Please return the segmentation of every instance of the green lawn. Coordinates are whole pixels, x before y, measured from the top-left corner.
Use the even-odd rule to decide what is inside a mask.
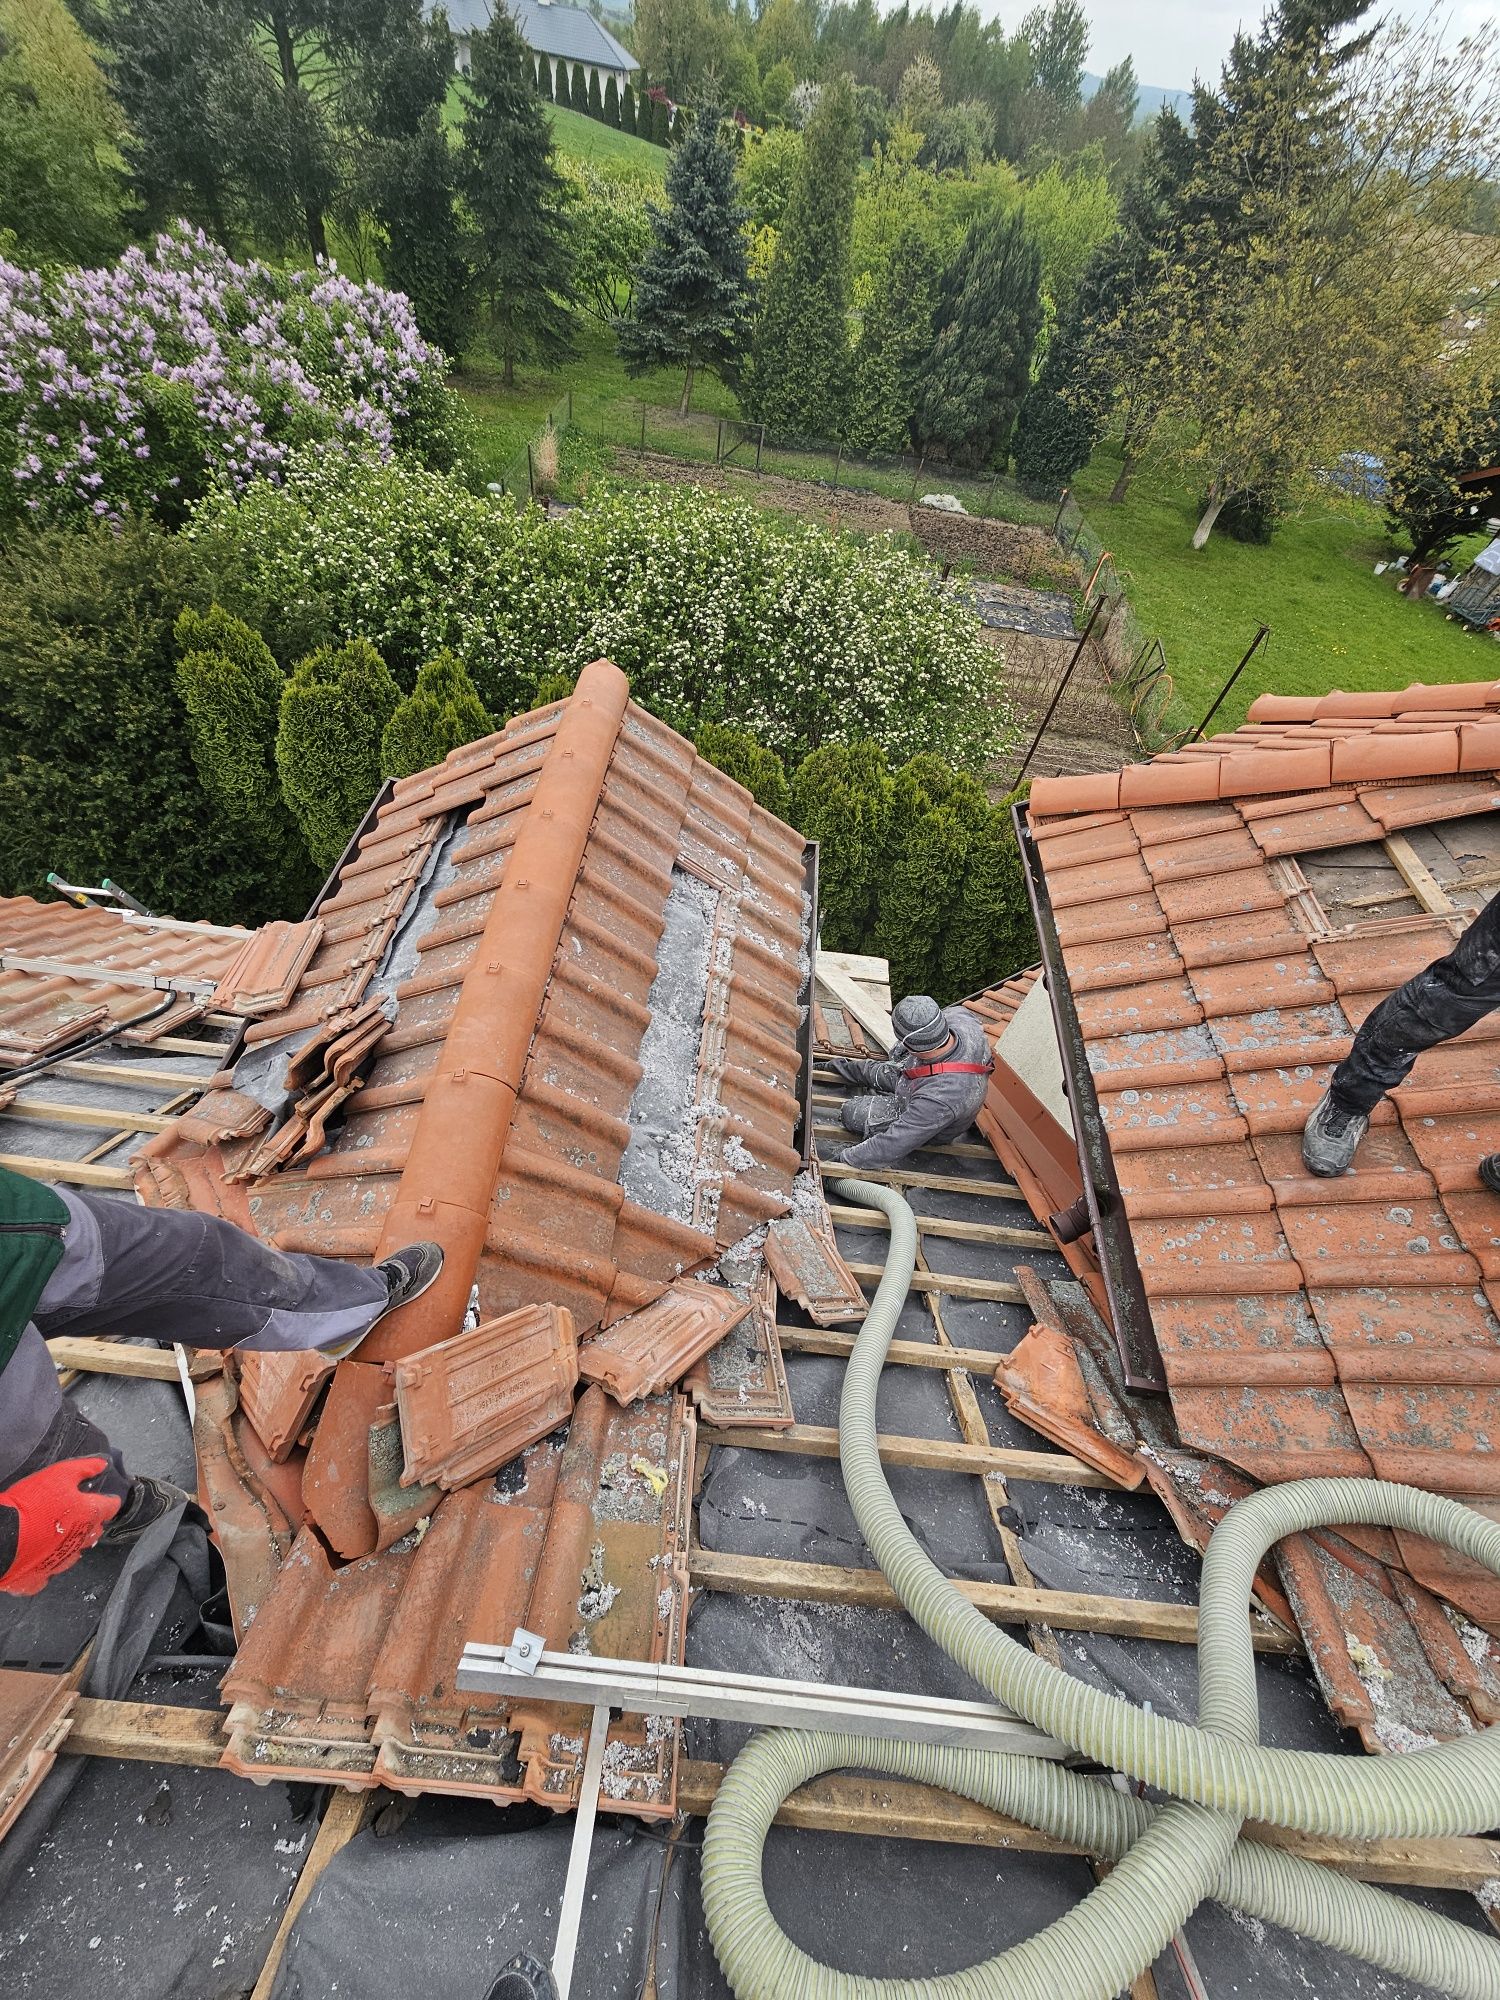
[[[1120,462],[1113,445],[1103,447],[1073,485],[1091,527],[1111,551],[1144,635],[1160,634],[1178,694],[1168,726],[1199,721],[1263,620],[1272,634],[1214,718],[1214,730],[1239,724],[1251,699],[1263,691],[1301,694],[1405,687],[1409,682],[1500,678],[1500,652],[1489,640],[1446,618],[1439,606],[1403,599],[1388,576],[1375,577],[1372,566],[1393,552],[1376,509],[1355,502],[1313,503],[1280,525],[1268,547],[1248,546],[1216,534],[1200,553],[1189,547],[1195,517],[1191,499],[1163,472],[1138,472],[1124,503],[1107,502]]]
[[[664,176],[667,157],[666,149],[560,106],[548,105],[546,109],[553,125],[559,151],[581,158],[630,161],[658,177]]]

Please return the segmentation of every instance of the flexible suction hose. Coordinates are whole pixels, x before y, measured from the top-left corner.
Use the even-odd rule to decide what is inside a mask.
[[[886,1269],[847,1366],[840,1408],[840,1462],[849,1502],[874,1558],[914,1620],[998,1700],[1095,1761],[1170,1793],[1173,1803],[1157,1807],[1039,1759],[828,1734],[770,1731],[753,1737],[727,1774],[709,1818],[703,1850],[702,1892],[711,1941],[738,2000],[1033,2000],[1038,1993],[1111,2000],[1153,1959],[1206,1896],[1467,2000],[1500,2000],[1500,1948],[1474,1931],[1277,1849],[1238,1838],[1246,1816],[1313,1834],[1413,1837],[1482,1832],[1500,1823],[1500,1731],[1386,1759],[1366,1759],[1261,1748],[1248,1608],[1257,1565],[1280,1537],[1319,1525],[1362,1522],[1398,1527],[1450,1545],[1500,1576],[1500,1528],[1441,1496],[1366,1480],[1313,1480],[1269,1489],[1234,1507],[1215,1532],[1204,1561],[1199,1616],[1199,1725],[1157,1717],[1073,1679],[994,1626],[957,1592],[916,1543],[889,1492],[875,1443],[878,1377],[915,1267],[916,1223],[908,1204],[892,1190],[851,1179],[835,1183],[839,1198],[883,1210],[892,1225]],[[761,1854],[776,1811],[798,1786],[831,1769],[859,1769],[916,1780],[972,1799],[1117,1863],[1090,1896],[1032,1939],[964,1972],[925,1979],[871,1979],[822,1966],[785,1937],[764,1899]]]

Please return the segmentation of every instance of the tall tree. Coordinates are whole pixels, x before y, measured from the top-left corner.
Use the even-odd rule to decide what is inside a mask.
[[[400,778],[442,763],[451,752],[492,732],[494,725],[463,664],[451,651],[444,650],[420,666],[413,691],[399,703],[384,726],[381,742],[381,764],[386,777]]]
[[[938,265],[922,236],[913,230],[903,235],[878,279],[853,356],[851,398],[844,440],[857,451],[904,450],[910,445],[910,424],[917,397],[921,367],[930,349]]]
[[[1484,515],[1500,505],[1500,470],[1487,480],[1472,478],[1500,465],[1500,371],[1463,369],[1456,379],[1445,378],[1425,396],[1408,430],[1386,457],[1389,523],[1409,535],[1414,556],[1425,561],[1444,554],[1458,538],[1473,531]],[[1467,487],[1458,483],[1467,475],[1471,481]]]
[[[335,862],[380,788],[382,735],[400,700],[399,689],[379,654],[365,640],[353,640],[338,648],[325,647],[298,662],[282,691],[275,754],[283,793],[317,867],[328,868]]]
[[[597,122],[603,122],[603,102],[598,71],[596,67],[590,71],[587,103],[588,115]]]
[[[752,296],[746,258],[748,209],[739,201],[735,154],[724,139],[718,107],[705,104],[671,157],[666,171],[666,207],[651,207],[652,241],[637,271],[631,316],[619,325],[619,349],[631,374],[668,364],[685,369],[679,414],[688,414],[696,372],[706,367],[734,381],[750,337]]]
[[[611,72],[603,97],[603,122],[613,129],[619,129],[621,121],[619,89],[615,75]]]
[[[468,263],[458,212],[454,154],[443,121],[443,109],[452,74],[452,40],[442,18],[425,20],[419,0],[387,0],[387,33],[368,52],[349,103],[368,138],[361,150],[356,198],[376,219],[384,280],[410,297],[422,333],[455,357],[465,344],[470,312]]]
[[[851,84],[842,76],[827,87],[806,131],[799,169],[767,281],[764,305],[756,331],[747,403],[754,418],[782,437],[826,438],[840,434],[848,389],[850,256],[855,181],[859,158],[859,137]]]
[[[513,385],[517,360],[553,364],[571,356],[572,271],[562,215],[565,187],[551,159],[551,127],[529,84],[527,50],[507,10],[498,9],[489,27],[471,37],[471,70],[460,86],[464,103],[459,166],[460,183],[474,227],[476,242],[475,292],[482,301],[490,341],[503,363],[505,384]]]
[[[1001,464],[1019,407],[1028,387],[1032,354],[1041,321],[1040,255],[1020,213],[993,211],[973,224],[957,257],[941,277],[934,317],[934,337],[913,419],[918,443],[943,448],[956,463],[987,467]]]

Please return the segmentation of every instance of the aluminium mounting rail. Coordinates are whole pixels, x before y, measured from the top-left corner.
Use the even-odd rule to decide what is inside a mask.
[[[602,1781],[605,1743],[611,1710],[677,1719],[689,1717],[812,1730],[834,1730],[880,1737],[1014,1752],[1058,1761],[1074,1753],[998,1704],[924,1697],[899,1691],[869,1690],[545,1650],[542,1637],[519,1627],[508,1646],[472,1642],[465,1646],[455,1678],[457,1688],[480,1692],[512,1691],[591,1709],[591,1724],[551,1970],[560,2000],[569,2000],[592,1841]]]

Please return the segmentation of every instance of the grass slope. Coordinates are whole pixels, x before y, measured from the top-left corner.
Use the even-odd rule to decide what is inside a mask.
[[[1120,461],[1114,446],[1103,446],[1073,487],[1091,525],[1112,552],[1144,635],[1160,634],[1178,693],[1172,723],[1197,722],[1212,702],[1263,620],[1272,634],[1214,718],[1213,730],[1235,726],[1258,693],[1318,694],[1333,690],[1401,689],[1414,680],[1457,681],[1500,678],[1500,654],[1492,642],[1449,620],[1434,603],[1412,603],[1398,594],[1390,578],[1373,575],[1373,564],[1391,553],[1381,517],[1373,508],[1353,502],[1315,504],[1281,524],[1268,547],[1249,546],[1215,535],[1201,553],[1188,546],[1195,519],[1191,498],[1159,470],[1138,473],[1123,504],[1107,504]]]
[[[546,109],[553,126],[557,150],[580,158],[629,161],[659,177],[664,176],[667,157],[666,149],[560,106],[548,105]]]

